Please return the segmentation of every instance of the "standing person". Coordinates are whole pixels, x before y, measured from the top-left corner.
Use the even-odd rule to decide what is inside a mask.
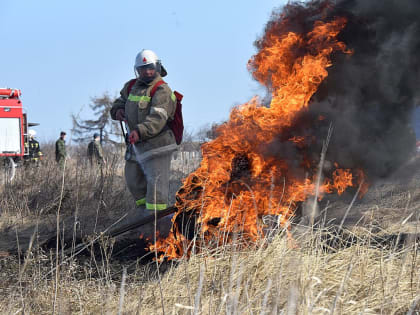
[[[42,159],[43,154],[42,154],[39,143],[38,141],[34,139],[35,135],[36,135],[36,131],[32,129],[31,128],[28,132],[29,139],[27,143],[28,151],[27,161],[33,162],[34,163],[38,163],[40,159]]]
[[[88,145],[87,151],[87,155],[91,165],[92,166],[93,166],[95,162],[96,165],[101,165],[105,164],[104,156],[102,147],[100,143],[100,136],[98,133],[94,133],[93,138],[93,139]]]
[[[55,148],[56,161],[62,168],[64,165],[64,163],[67,155],[66,151],[66,147],[65,140],[66,134],[63,130],[60,134],[60,138],[56,141]]]
[[[126,154],[125,177],[128,188],[135,199],[138,210],[137,215],[141,217],[149,215],[155,211],[165,210],[168,206],[170,161],[173,152],[177,147],[174,134],[166,123],[174,119],[176,107],[176,98],[170,87],[161,79],[168,74],[156,54],[150,50],[143,50],[136,56],[134,68],[137,78],[126,83],[120,93],[120,97],[116,99],[110,111],[112,119],[126,122],[129,134],[128,154]]]

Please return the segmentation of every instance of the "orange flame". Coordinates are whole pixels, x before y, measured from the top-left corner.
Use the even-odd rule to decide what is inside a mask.
[[[334,188],[336,188],[338,194],[340,195],[345,191],[347,187],[352,186],[353,176],[350,170],[336,169],[333,173]]]
[[[307,108],[311,98],[320,84],[328,75],[327,68],[331,66],[331,54],[335,52],[350,53],[344,43],[338,41],[337,36],[346,24],[346,18],[337,18],[330,22],[316,22],[312,31],[305,35],[301,35],[291,32],[279,36],[269,29],[263,42],[263,48],[249,62],[248,67],[258,81],[262,84],[269,82],[272,99],[269,107],[265,107],[257,97],[231,111],[229,120],[217,129],[218,138],[202,146],[203,159],[199,168],[185,179],[182,188],[178,193],[176,206],[180,212],[196,213],[196,225],[200,227],[201,243],[212,242],[217,245],[226,240],[231,235],[238,233],[246,240],[255,241],[264,235],[261,219],[263,215],[279,215],[282,224],[287,224],[299,203],[316,194],[316,164],[308,158],[301,164],[302,168],[311,171],[306,178],[295,176],[290,170],[290,165],[280,157],[267,158],[262,154],[261,145],[273,141],[281,129],[291,125],[297,113]],[[190,249],[186,249],[187,241],[175,223],[170,237],[159,241],[149,249],[161,251],[169,258],[181,257],[189,254]],[[350,170],[339,169],[337,165],[332,181],[328,178],[320,185],[318,196],[333,192],[343,193],[346,188],[353,185],[353,176]],[[304,137],[293,137],[287,140],[299,150],[309,144]],[[305,55],[298,55],[296,51],[306,51]]]

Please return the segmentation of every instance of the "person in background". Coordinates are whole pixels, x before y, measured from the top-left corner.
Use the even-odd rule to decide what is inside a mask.
[[[66,146],[65,141],[66,134],[63,130],[62,132],[61,130],[60,137],[56,142],[55,147],[56,162],[57,162],[59,166],[63,167],[67,156],[66,150]]]
[[[36,131],[32,129],[31,129],[29,130],[28,131],[28,142],[24,144],[27,146],[28,150],[28,156],[26,157],[26,161],[38,164],[40,160],[41,160],[43,155],[40,148],[39,142],[33,138],[36,136]]]
[[[88,158],[91,165],[91,166],[95,165],[99,165],[100,166],[105,164],[105,158],[104,160],[103,150],[100,141],[100,136],[98,133],[94,133],[93,138],[93,140],[88,144],[87,153]]]

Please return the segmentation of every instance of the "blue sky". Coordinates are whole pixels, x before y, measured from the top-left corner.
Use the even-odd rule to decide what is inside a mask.
[[[112,95],[117,95],[125,82],[134,76],[133,66],[135,56],[142,48],[153,49],[161,59],[169,74],[166,80],[172,88],[184,94],[183,108],[186,127],[197,130],[201,126],[226,119],[233,105],[246,102],[255,94],[263,95],[264,91],[251,77],[246,68],[247,61],[256,52],[252,42],[260,35],[274,8],[280,8],[286,1],[257,0],[237,1],[170,1],[162,0],[158,2],[142,1],[55,1],[51,0],[29,1],[1,0],[0,27],[3,36],[0,53],[0,87],[10,87],[22,89],[22,101],[28,112],[29,120],[42,124],[36,128],[40,142],[56,139],[61,130],[71,131],[70,115],[79,113],[82,109],[81,115],[88,118],[87,106],[91,97],[98,96],[107,91]]]

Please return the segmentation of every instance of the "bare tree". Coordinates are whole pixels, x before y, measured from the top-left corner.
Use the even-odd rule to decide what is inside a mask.
[[[72,131],[74,136],[75,136],[73,140],[80,143],[91,139],[93,133],[97,131],[100,135],[100,139],[101,143],[119,145],[121,142],[121,131],[118,122],[112,120],[109,113],[115,98],[111,97],[106,91],[101,97],[92,97],[89,106],[92,111],[95,118],[91,119],[80,119],[78,116],[72,115],[73,125]]]

